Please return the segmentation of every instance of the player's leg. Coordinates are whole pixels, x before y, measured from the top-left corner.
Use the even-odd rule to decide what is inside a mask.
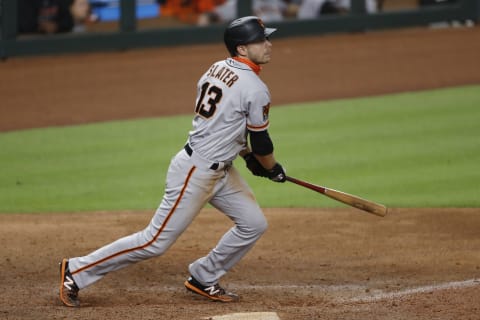
[[[218,188],[210,202],[215,207],[232,219],[235,224],[220,240],[215,248],[207,255],[190,264],[189,269],[192,276],[203,285],[212,285],[217,284],[220,278],[238,262],[252,248],[255,243],[267,229],[267,222],[250,188],[234,167],[232,167],[222,182],[217,184]]]
[[[167,175],[165,193],[160,205],[147,227],[143,230],[131,235],[122,238],[95,251],[86,256],[69,259],[69,268],[77,286],[81,289],[99,280],[108,273],[125,267],[139,261],[163,254],[169,248],[192,221],[201,208],[205,205],[218,177],[218,173],[205,171],[195,168],[186,154],[182,150],[171,162]]]

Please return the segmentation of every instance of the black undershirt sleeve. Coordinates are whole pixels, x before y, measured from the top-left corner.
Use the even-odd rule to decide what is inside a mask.
[[[274,149],[272,141],[267,130],[263,130],[265,131],[253,132],[255,131],[249,131],[250,139],[250,143],[252,150],[253,153],[262,156],[264,156],[272,153]]]

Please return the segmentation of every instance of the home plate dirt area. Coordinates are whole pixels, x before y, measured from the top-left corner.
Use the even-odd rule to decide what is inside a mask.
[[[59,275],[57,262],[64,256],[85,254],[103,244],[141,229],[149,222],[152,212],[106,212],[30,215],[26,214],[0,215],[0,236],[2,251],[0,265],[3,293],[0,298],[2,319],[276,319],[452,319],[474,319],[479,314],[480,284],[480,240],[479,236],[480,209],[392,209],[384,219],[355,209],[340,209],[264,209],[270,228],[253,249],[221,282],[224,286],[240,295],[240,302],[227,304],[211,302],[185,291],[183,283],[188,274],[187,265],[208,251],[232,224],[225,216],[213,209],[204,209],[193,223],[165,255],[110,274],[101,281],[80,292],[82,307],[77,309],[63,307],[58,298]]]
[[[384,219],[344,205],[340,208],[264,208],[270,227],[256,245],[238,265],[222,279],[222,285],[240,295],[239,303],[224,304],[211,302],[187,292],[183,285],[188,273],[188,264],[208,252],[231,225],[231,221],[214,209],[204,209],[166,254],[108,275],[102,280],[80,292],[81,307],[76,309],[63,307],[58,298],[59,280],[58,263],[62,258],[87,254],[100,246],[144,228],[155,211],[12,214],[0,214],[0,319],[252,319],[280,319],[421,320],[480,319],[480,208],[391,208]],[[2,100],[0,131],[178,114],[192,114],[197,79],[212,62],[226,57],[226,50],[220,44],[156,49],[43,57],[12,58],[0,64],[0,93]],[[480,83],[480,27],[441,29],[414,29],[273,40],[273,61],[262,70],[262,77],[270,88],[273,105],[410,91]]]

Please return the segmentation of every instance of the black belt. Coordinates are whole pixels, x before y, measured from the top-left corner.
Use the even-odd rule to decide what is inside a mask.
[[[184,147],[185,150],[189,156],[192,156],[193,152],[193,151],[189,144],[187,143]],[[217,170],[219,167],[219,163],[213,163],[210,167],[211,170]]]

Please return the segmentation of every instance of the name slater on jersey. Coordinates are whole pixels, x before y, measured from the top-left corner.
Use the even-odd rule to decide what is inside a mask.
[[[220,69],[219,65],[213,65],[210,69],[207,74],[208,77],[212,77],[218,79],[222,81],[229,87],[230,87],[240,78],[235,73],[228,68],[226,67],[221,67]]]

